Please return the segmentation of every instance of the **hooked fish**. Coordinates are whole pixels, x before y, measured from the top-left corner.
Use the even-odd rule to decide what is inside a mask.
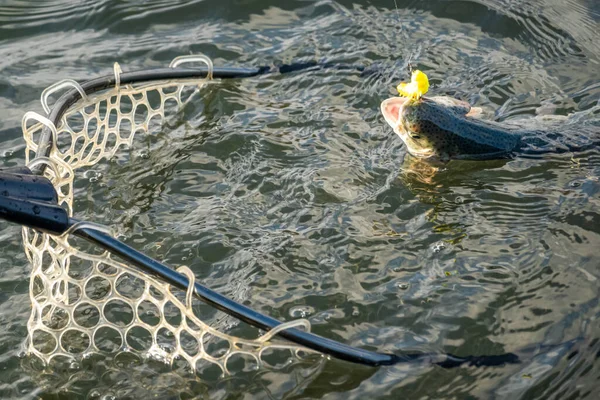
[[[515,151],[531,153],[578,151],[600,144],[600,136],[597,128],[598,120],[587,118],[598,111],[600,104],[590,110],[574,113],[569,116],[537,116],[533,119],[507,121],[502,124],[481,120],[482,109],[473,108],[466,102],[449,97],[423,97],[429,89],[428,76],[420,70],[413,70],[410,83],[400,83],[397,88],[400,97],[389,98],[381,103],[381,110],[386,121],[402,139],[410,154],[424,160],[445,162],[454,159],[482,159],[505,158]],[[568,131],[569,135],[563,135],[560,131]],[[572,122],[581,122],[575,127]],[[560,127],[555,123],[560,121]]]
[[[520,147],[522,134],[519,130],[492,122],[484,121],[477,118],[481,113],[481,109],[473,108],[466,102],[449,97],[422,97],[418,98],[394,97],[383,101],[381,105],[381,111],[386,121],[400,137],[405,144],[409,153],[417,157],[444,162],[453,159],[483,159],[500,158],[509,154]]]

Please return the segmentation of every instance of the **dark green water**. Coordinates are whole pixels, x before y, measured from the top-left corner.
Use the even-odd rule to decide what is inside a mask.
[[[279,319],[309,318],[314,332],[356,346],[389,352],[440,351],[463,355],[517,353],[523,362],[515,366],[445,369],[423,363],[371,369],[334,360],[308,360],[283,367],[247,372],[212,382],[176,379],[156,369],[149,385],[127,380],[127,374],[100,375],[83,383],[70,371],[55,371],[56,377],[30,374],[19,356],[29,316],[29,271],[18,227],[0,223],[0,398],[282,398],[555,399],[595,398],[600,385],[600,254],[600,149],[486,162],[454,162],[433,176],[405,158],[405,148],[384,122],[378,108],[400,80],[406,80],[408,59],[430,76],[432,94],[457,96],[485,109],[487,117],[500,121],[526,117],[578,113],[579,122],[566,135],[600,130],[600,5],[597,0],[396,1],[349,2],[345,1],[67,1],[31,2],[8,0],[0,3],[0,151],[3,166],[23,165],[25,148],[20,128],[21,116],[28,110],[42,111],[38,98],[45,87],[63,78],[82,80],[111,73],[114,60],[126,70],[163,67],[178,55],[201,52],[210,56],[216,65],[251,66],[314,59],[377,66],[379,73],[362,78],[352,71],[325,71],[224,82],[203,91],[204,111],[188,126],[164,131],[129,151],[126,162],[103,165],[77,182],[75,209],[79,217],[111,225],[133,246],[173,266],[188,264],[205,285]],[[243,331],[234,319],[213,319],[224,331]]]

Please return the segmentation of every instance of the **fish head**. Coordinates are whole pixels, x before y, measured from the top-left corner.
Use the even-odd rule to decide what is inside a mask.
[[[458,151],[457,146],[463,140],[458,131],[460,120],[469,115],[471,108],[468,103],[448,97],[438,97],[414,99],[399,97],[395,97],[382,101],[381,106],[381,111],[386,121],[405,144],[409,153],[417,157],[444,160]]]

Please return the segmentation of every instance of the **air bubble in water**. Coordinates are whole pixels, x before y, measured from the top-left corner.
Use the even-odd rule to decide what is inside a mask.
[[[70,372],[74,372],[80,369],[80,364],[75,361],[76,360],[71,360],[70,365],[69,363],[69,368]]]
[[[90,183],[94,183],[99,181],[102,177],[102,173],[91,170],[87,170],[89,171],[85,171],[83,175]]]
[[[314,314],[315,310],[313,307],[304,305],[305,306],[296,306],[291,308],[289,312],[290,316],[294,318],[305,318],[313,314]]]
[[[433,251],[436,253],[438,253],[442,251],[447,246],[442,242],[438,242],[440,243],[436,243],[433,247]]]

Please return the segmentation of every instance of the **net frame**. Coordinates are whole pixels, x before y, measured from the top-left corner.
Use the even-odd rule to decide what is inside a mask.
[[[116,351],[132,352],[171,364],[178,359],[186,360],[191,371],[195,371],[201,361],[216,365],[228,375],[228,360],[237,355],[250,356],[260,367],[263,353],[269,349],[283,349],[295,352],[309,350],[301,346],[275,339],[276,334],[293,327],[310,331],[310,323],[306,320],[291,321],[280,325],[254,340],[236,338],[211,327],[193,313],[194,275],[186,266],[176,270],[187,277],[188,285],[184,300],[173,292],[173,286],[133,266],[114,259],[109,252],[94,254],[78,249],[71,244],[73,232],[91,225],[76,225],[59,237],[23,227],[24,249],[31,264],[30,295],[32,310],[28,323],[27,353],[40,359],[47,364],[56,358],[80,359],[94,353],[104,352],[98,337],[101,331],[109,331],[120,340]],[[114,87],[103,88],[100,94],[90,95],[76,81],[66,80],[51,86],[41,94],[42,106],[50,118],[31,112],[25,114],[21,123],[26,146],[26,165],[50,179],[57,191],[59,203],[73,216],[73,183],[77,171],[112,157],[123,146],[131,146],[136,135],[148,133],[152,119],[165,120],[166,103],[173,100],[179,110],[196,95],[200,88],[212,82],[212,64],[208,58],[195,56],[175,59],[170,67],[175,68],[185,62],[204,62],[207,70],[194,70],[195,78],[188,71],[183,78],[150,80],[146,82],[122,84],[120,66],[114,63]],[[133,317],[129,323],[124,324],[109,317],[108,306],[117,302],[130,306]],[[47,101],[54,92],[71,86],[80,96],[77,101],[67,100],[51,109]],[[143,281],[143,291],[137,298],[119,289],[119,280]],[[203,342],[206,336],[229,343],[229,347],[218,356],[211,355]],[[152,326],[144,320],[140,310],[142,303],[153,304],[158,311],[159,322]],[[129,337],[134,330],[143,330],[152,337],[147,348],[137,349]],[[88,285],[95,280],[100,280],[109,287],[106,294],[99,299],[88,293]],[[72,276],[73,260],[88,262],[91,267],[87,276]],[[149,107],[148,91],[156,91],[160,96],[160,105],[156,108]],[[174,323],[165,309],[169,304],[180,313],[180,323]],[[174,346],[161,345],[159,338],[161,331],[174,338]],[[69,121],[76,112],[83,116],[83,125],[76,127]],[[99,317],[92,325],[80,314],[91,311]],[[125,112],[121,109],[122,99],[129,99],[132,108]],[[137,109],[143,106],[148,110],[141,120],[136,117]],[[123,135],[123,122],[129,122],[128,135]],[[192,93],[184,98],[185,88],[193,88]],[[110,115],[116,113],[116,124],[111,124]]]

